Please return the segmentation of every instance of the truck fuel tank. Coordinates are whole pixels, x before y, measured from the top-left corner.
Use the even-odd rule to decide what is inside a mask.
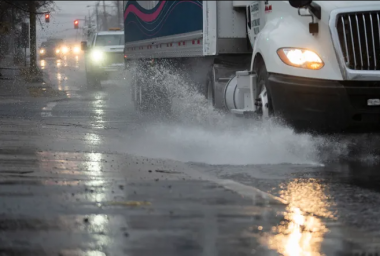
[[[225,105],[227,109],[233,112],[246,111],[255,111],[255,107],[254,100],[257,96],[256,94],[257,75],[249,71],[238,71],[235,76],[228,81],[225,90]]]

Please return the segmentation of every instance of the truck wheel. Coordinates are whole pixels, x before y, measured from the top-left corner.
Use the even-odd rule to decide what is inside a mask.
[[[273,108],[271,95],[269,91],[266,86],[268,82],[268,74],[264,63],[261,61],[262,62],[258,63],[256,72],[258,76],[258,87],[260,92],[259,97],[260,98],[256,101],[258,104],[260,109],[259,110],[262,117],[266,118],[270,117],[274,115],[274,110]]]

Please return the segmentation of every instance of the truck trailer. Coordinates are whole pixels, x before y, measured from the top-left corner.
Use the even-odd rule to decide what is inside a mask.
[[[296,128],[320,131],[344,132],[358,129],[363,130],[380,131],[380,1],[196,1],[124,1],[124,53],[125,67],[138,66],[138,72],[134,72],[132,87],[133,99],[137,109],[147,109],[152,106],[169,109],[171,103],[170,92],[159,84],[166,82],[162,79],[152,80],[146,79],[155,76],[152,66],[160,65],[188,76],[196,85],[196,89],[206,97],[209,103],[217,109],[226,110],[236,115],[258,117],[263,119],[275,116]]]

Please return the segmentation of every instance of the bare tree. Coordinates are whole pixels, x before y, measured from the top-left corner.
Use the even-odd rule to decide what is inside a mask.
[[[21,27],[21,23],[26,21],[26,19],[30,17],[30,12],[29,5],[31,1],[20,1],[4,0],[0,0],[0,55],[15,53],[18,47],[18,36],[16,36],[20,34]],[[44,12],[52,11],[53,9],[54,1],[33,1],[35,5],[35,14],[38,19],[42,16]]]
[[[115,4],[117,15],[117,26],[120,26],[122,24],[123,20],[122,15],[123,17],[123,1],[113,1],[114,6]]]

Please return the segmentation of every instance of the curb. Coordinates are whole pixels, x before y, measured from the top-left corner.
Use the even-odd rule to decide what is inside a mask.
[[[227,189],[234,191],[245,197],[252,197],[252,194],[259,194],[261,198],[267,201],[272,204],[288,205],[289,203],[285,200],[258,189],[252,186],[248,186],[238,182],[231,180],[225,180],[219,179],[213,182],[217,182],[216,183],[221,185]]]

